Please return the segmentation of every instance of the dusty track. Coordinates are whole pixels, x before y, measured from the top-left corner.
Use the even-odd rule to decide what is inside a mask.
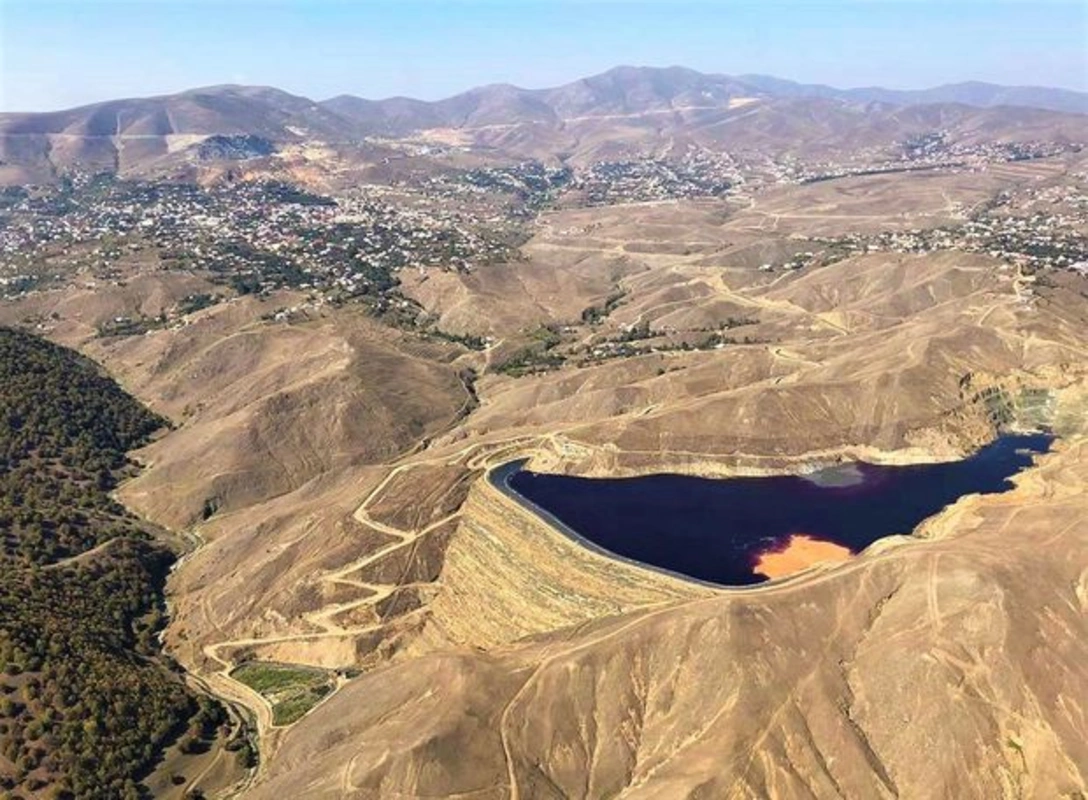
[[[420,585],[415,583],[373,583],[349,578],[351,574],[386,558],[400,549],[411,546],[433,531],[459,518],[460,510],[419,528],[403,529],[376,520],[367,511],[395,477],[406,471],[430,465],[463,465],[472,470],[482,470],[508,457],[513,450],[528,441],[522,436],[497,443],[474,443],[451,454],[427,459],[409,456],[411,460],[394,467],[367,496],[354,513],[353,518],[361,524],[392,537],[395,541],[320,577],[319,582],[357,587],[367,594],[355,600],[330,604],[301,616],[303,622],[321,630],[316,632],[291,634],[279,636],[226,639],[205,645],[201,652],[219,667],[212,672],[193,675],[197,682],[232,706],[239,706],[251,712],[262,757],[260,765],[243,787],[234,787],[231,793],[236,795],[259,778],[270,754],[277,746],[279,734],[287,727],[274,724],[271,703],[259,693],[232,677],[231,673],[238,666],[223,651],[243,647],[312,640],[350,638],[372,633],[388,628],[387,624],[348,626],[338,624],[331,618],[346,610],[375,606],[401,587]],[[347,681],[339,676],[333,689],[317,706],[327,703]],[[419,614],[421,609],[408,614]]]

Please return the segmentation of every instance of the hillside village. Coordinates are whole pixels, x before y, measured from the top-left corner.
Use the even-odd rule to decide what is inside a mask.
[[[380,296],[395,284],[393,273],[400,269],[438,267],[455,270],[515,258],[517,232],[508,225],[489,223],[462,211],[434,204],[421,207],[392,201],[377,192],[360,192],[334,200],[275,183],[247,183],[204,188],[172,183],[138,184],[81,176],[60,188],[10,201],[0,231],[0,284],[6,297],[53,284],[72,272],[110,278],[110,267],[126,253],[155,251],[164,267],[204,271],[242,295],[286,287],[315,290],[343,299]]]
[[[834,259],[872,252],[921,253],[949,250],[986,254],[1031,272],[1060,269],[1088,272],[1088,189],[1066,184],[1039,190],[1028,188],[1014,196],[1004,191],[961,224],[934,228],[884,232],[874,235],[855,234],[835,237],[810,237],[816,248],[798,255],[782,266],[795,269],[827,262],[829,256]]]
[[[789,158],[755,164],[740,157],[694,149],[678,157],[599,162],[581,170],[547,166],[535,161],[441,173],[421,181],[362,186],[333,198],[280,182],[224,182],[206,188],[184,183],[123,181],[107,175],[75,174],[55,187],[8,187],[0,198],[0,295],[10,298],[72,280],[121,280],[114,267],[123,257],[152,254],[162,268],[198,271],[235,294],[265,293],[285,286],[312,292],[317,303],[360,301],[379,313],[413,314],[413,305],[399,294],[397,273],[403,269],[467,271],[520,258],[519,247],[531,234],[531,221],[548,208],[749,196],[763,184],[797,184],[863,174],[920,169],[955,171],[985,169],[987,165],[1054,156],[1073,147],[1055,143],[948,145],[940,132],[904,141],[895,160],[870,160],[864,168],[832,163],[803,164]],[[1084,270],[1088,257],[1088,197],[1081,183],[1003,193],[958,225],[864,235],[809,238],[814,247],[764,270],[803,268],[865,252],[915,253],[946,249],[985,253],[1032,270],[1062,268]],[[121,319],[113,332],[138,332],[147,326]],[[197,307],[217,300],[212,296],[194,301]]]
[[[1084,144],[1046,141],[1012,142],[987,141],[978,143],[950,142],[946,132],[937,131],[927,134],[909,137],[893,148],[865,148],[835,161],[819,161],[801,164],[792,159],[785,159],[775,172],[779,181],[789,183],[812,183],[844,177],[898,172],[940,170],[945,171],[975,171],[984,169],[990,165],[1011,163],[1056,157],[1066,153],[1079,152]]]

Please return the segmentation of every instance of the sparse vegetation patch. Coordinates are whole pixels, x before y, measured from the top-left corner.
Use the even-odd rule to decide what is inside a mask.
[[[288,725],[300,719],[334,688],[329,674],[323,670],[303,666],[256,662],[249,662],[235,669],[231,676],[267,698],[272,706],[274,725]]]

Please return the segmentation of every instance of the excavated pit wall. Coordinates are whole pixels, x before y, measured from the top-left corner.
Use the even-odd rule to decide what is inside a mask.
[[[566,536],[482,477],[475,482],[462,509],[462,519],[448,549],[437,595],[429,608],[430,618],[424,638],[432,646],[440,642],[489,648],[532,635],[647,606],[679,601],[726,591],[688,581],[594,551]],[[814,464],[831,464],[860,459],[880,463],[915,463],[952,460],[994,438],[1001,426],[1032,425],[1058,419],[1070,431],[1083,429],[1088,405],[1088,383],[1063,381],[1055,374],[1046,381],[1029,378],[998,379],[975,375],[964,381],[962,401],[955,418],[910,436],[915,445],[889,451],[859,444],[795,457],[675,459],[664,453],[651,464],[625,460],[621,451],[607,445],[595,446],[554,436],[549,446],[523,453],[533,470],[593,475],[636,475],[667,471],[710,476],[759,475],[803,471]],[[1081,421],[1071,428],[1068,420]]]
[[[462,520],[449,545],[441,578],[442,589],[430,607],[431,621],[451,643],[490,647],[528,636],[643,607],[706,596],[718,590],[631,565],[589,550],[561,533],[494,487],[489,480],[482,478],[475,483],[465,503]]]

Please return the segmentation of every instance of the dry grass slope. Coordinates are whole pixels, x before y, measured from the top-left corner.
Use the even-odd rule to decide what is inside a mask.
[[[260,317],[295,296],[230,301],[194,314],[185,326],[122,339],[94,339],[95,322],[138,310],[151,315],[202,287],[199,277],[155,272],[117,286],[42,293],[0,307],[2,320],[47,319],[50,334],[89,353],[178,428],[140,454],[149,467],[119,495],[153,522],[190,530],[204,544],[185,559],[171,580],[170,652],[218,693],[254,710],[263,752],[253,797],[389,797],[1050,797],[1085,793],[1088,584],[1085,411],[1088,406],[1088,280],[1070,271],[1045,284],[984,255],[873,253],[803,270],[760,270],[810,247],[803,235],[941,225],[999,186],[1033,183],[1040,166],[995,175],[878,177],[755,194],[750,202],[686,202],[548,212],[517,263],[411,279],[404,286],[445,330],[493,335],[500,341],[482,353],[427,342],[342,309],[323,309],[294,324],[271,324]],[[918,538],[884,541],[852,561],[748,591],[712,591],[601,558],[575,545],[499,495],[482,477],[490,466],[529,456],[535,468],[594,475],[672,470],[707,475],[755,474],[853,458],[892,462],[954,458],[995,434],[991,397],[1017,396],[1037,389],[1064,440],[1011,494],[963,500],[923,527]],[[493,369],[548,322],[561,329],[562,347],[584,350],[642,323],[657,337],[704,334],[729,318],[751,318],[722,349],[664,350],[512,378]],[[276,727],[269,702],[230,675],[243,659],[362,671],[291,727]],[[620,292],[620,302],[592,326],[580,315]],[[476,407],[458,376],[469,366],[480,374]]]

